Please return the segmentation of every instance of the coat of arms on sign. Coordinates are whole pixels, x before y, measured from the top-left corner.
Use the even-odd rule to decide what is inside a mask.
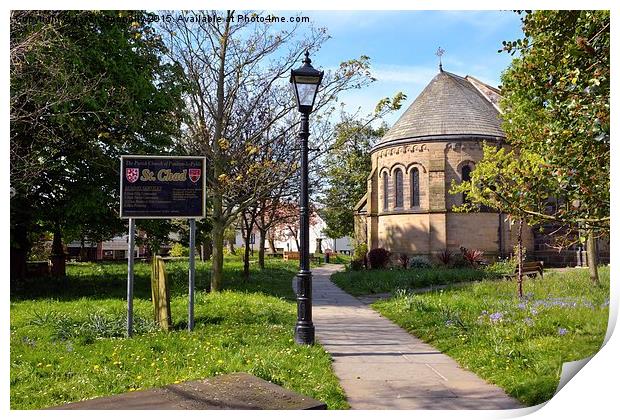
[[[200,179],[201,175],[201,169],[193,168],[194,169],[189,169],[189,177],[191,181],[195,183]]]
[[[126,178],[128,182],[133,183],[137,181],[139,177],[139,169],[137,168],[126,168]]]

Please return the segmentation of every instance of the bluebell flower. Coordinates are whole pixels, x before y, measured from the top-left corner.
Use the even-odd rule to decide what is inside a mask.
[[[490,315],[489,318],[492,322],[498,322],[502,320],[503,315],[501,312],[497,312]]]
[[[567,329],[563,328],[559,327],[561,328],[558,328],[558,334],[561,336],[563,336],[568,332]]]

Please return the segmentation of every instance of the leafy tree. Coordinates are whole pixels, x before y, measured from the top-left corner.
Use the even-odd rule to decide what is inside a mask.
[[[507,137],[510,144],[540,156],[547,180],[548,192],[545,197],[555,198],[560,205],[552,207],[536,216],[578,228],[584,228],[588,233],[588,253],[592,280],[598,281],[594,246],[595,236],[609,233],[610,209],[610,29],[610,11],[547,11],[525,12],[522,20],[525,39],[504,43],[504,51],[521,53],[502,76],[504,100],[502,104]]]
[[[118,206],[118,156],[125,153],[151,153],[165,150],[179,130],[183,106],[177,68],[171,64],[163,64],[160,60],[164,47],[159,37],[147,23],[147,14],[139,11],[124,12],[102,11],[24,11],[11,14],[11,186],[14,192],[11,202],[11,247],[16,261],[24,261],[31,243],[24,239],[29,232],[40,229],[54,232],[55,253],[62,262],[62,236],[67,233],[75,239],[90,235],[101,238],[117,233],[121,225],[114,222]]]
[[[371,170],[371,164],[370,151],[373,146],[385,133],[387,129],[384,123],[376,128],[372,125],[391,112],[399,109],[406,98],[405,94],[399,92],[392,98],[384,98],[377,105],[374,113],[363,118],[342,113],[341,120],[334,128],[335,141],[329,152],[324,159],[321,182],[324,186],[320,200],[322,207],[319,212],[326,225],[325,233],[332,238],[339,238],[345,236],[353,236],[354,230],[354,207],[367,191],[367,178]]]
[[[229,10],[208,12],[219,19],[198,22],[178,17],[191,12],[171,13],[173,20],[161,22],[161,28],[165,31],[170,60],[184,69],[183,79],[189,87],[186,102],[189,107],[189,117],[183,143],[187,151],[206,155],[208,163],[207,183],[212,209],[210,216],[212,224],[213,256],[211,290],[217,291],[221,289],[223,262],[223,243],[226,228],[237,220],[239,214],[262,197],[267,195],[284,179],[293,175],[296,167],[292,164],[289,171],[263,171],[266,165],[256,165],[255,159],[247,159],[251,148],[257,140],[265,145],[278,136],[285,137],[293,133],[299,123],[288,81],[291,68],[300,64],[303,53],[307,50],[316,51],[327,38],[326,31],[310,28],[304,36],[300,36],[297,24],[276,32],[268,25],[232,18],[240,12]],[[368,71],[368,56],[361,59],[345,61],[334,71],[326,71],[313,116],[318,120],[317,113],[335,101],[339,92],[364,85],[371,81]]]
[[[486,148],[483,159],[473,171],[470,187],[478,192],[466,191],[473,202],[475,196],[482,203],[493,195],[497,204],[502,203],[510,208],[513,215],[526,217],[532,222],[550,222],[565,226],[564,244],[569,243],[578,229],[588,231],[588,254],[592,280],[597,282],[595,236],[609,234],[610,210],[610,106],[609,102],[610,86],[609,50],[610,40],[610,11],[594,11],[551,11],[521,12],[525,38],[504,43],[503,51],[518,55],[502,76],[502,95],[503,125],[508,143],[515,151],[512,157],[518,159],[519,164],[515,166],[507,162],[505,154]],[[519,172],[511,176],[508,167]],[[499,182],[506,177],[508,182]]]
[[[524,151],[510,150],[506,147],[499,147],[486,144],[483,147],[483,159],[476,165],[469,182],[464,182],[457,184],[453,180],[450,193],[455,194],[463,193],[467,195],[468,201],[453,210],[460,211],[477,211],[480,205],[496,209],[502,213],[509,215],[510,224],[518,223],[517,234],[517,253],[516,257],[518,266],[517,280],[519,297],[523,297],[523,241],[522,235],[524,222],[533,227],[545,221],[538,215],[546,211],[547,203],[541,198],[546,196],[549,187],[549,183],[539,155]]]

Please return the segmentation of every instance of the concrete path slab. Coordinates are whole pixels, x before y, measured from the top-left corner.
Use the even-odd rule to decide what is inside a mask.
[[[316,338],[333,357],[333,367],[345,392],[352,409],[500,409],[523,408],[518,401],[510,397],[500,388],[486,382],[472,373],[460,367],[454,360],[410,334],[372,309],[361,301],[341,290],[328,279],[343,266],[326,264],[313,270],[313,319],[316,330]]]

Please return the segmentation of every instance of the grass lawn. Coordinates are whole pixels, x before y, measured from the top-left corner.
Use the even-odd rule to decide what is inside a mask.
[[[455,269],[451,268],[431,268],[427,269],[403,269],[348,271],[339,272],[332,275],[331,280],[343,290],[355,296],[369,295],[378,293],[393,292],[397,290],[418,288],[433,285],[439,285],[478,280],[482,280],[494,276],[491,272],[466,268]]]
[[[242,264],[238,258],[228,257],[225,262],[224,291],[219,293],[204,292],[209,281],[209,264],[197,262],[196,327],[192,334],[184,330],[187,324],[187,262],[167,262],[171,293],[171,309],[175,330],[169,333],[159,332],[152,323],[152,305],[150,301],[150,266],[144,263],[136,263],[134,312],[136,333],[132,339],[124,339],[126,300],[126,263],[77,263],[68,265],[68,279],[64,282],[48,279],[30,280],[25,289],[11,295],[10,316],[11,339],[10,404],[12,409],[36,409],[94,397],[150,388],[232,372],[246,372],[325,402],[332,409],[347,408],[346,398],[331,369],[331,359],[321,346],[305,347],[294,344],[292,335],[297,313],[291,281],[297,270],[297,262],[267,260],[267,270],[261,271],[252,263],[251,281],[242,281]]]
[[[511,395],[527,405],[539,404],[551,398],[558,384],[562,363],[591,356],[601,347],[607,329],[609,297],[609,267],[600,267],[602,287],[594,287],[589,280],[587,270],[576,269],[565,272],[546,272],[544,279],[526,280],[524,287],[527,296],[521,301],[516,295],[515,281],[484,281],[458,288],[421,294],[396,293],[394,298],[373,303],[373,308],[402,327],[454,358],[463,366],[485,379],[502,387]]]

